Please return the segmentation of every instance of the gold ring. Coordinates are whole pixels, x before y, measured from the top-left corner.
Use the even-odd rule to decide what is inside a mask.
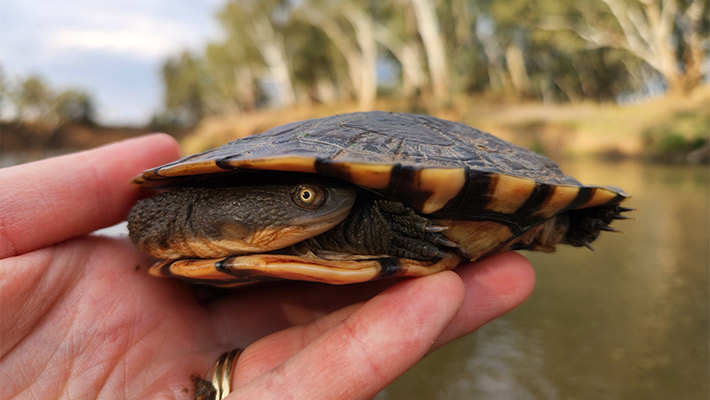
[[[243,349],[239,348],[224,353],[220,356],[215,364],[212,376],[212,384],[216,390],[216,395],[215,399],[222,400],[231,392],[231,383],[233,371],[237,361]]]

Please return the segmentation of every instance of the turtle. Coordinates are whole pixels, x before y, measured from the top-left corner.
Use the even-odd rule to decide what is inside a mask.
[[[175,277],[197,284],[230,287],[275,280],[300,280],[342,285],[388,277],[422,276],[454,268],[464,260],[475,260],[507,250],[554,251],[556,244],[589,247],[602,231],[618,231],[609,224],[630,209],[619,204],[630,196],[619,188],[608,186],[588,186],[563,173],[551,159],[464,124],[425,115],[376,111],[336,115],[286,124],[143,172],[132,181],[145,187],[161,189],[162,193],[140,200],[128,215],[129,236],[138,249],[159,259],[150,269],[151,275]]]

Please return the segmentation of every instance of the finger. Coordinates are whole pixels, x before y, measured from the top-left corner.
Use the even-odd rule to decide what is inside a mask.
[[[304,348],[279,366],[254,379],[235,393],[235,398],[273,398],[276,393],[289,393],[296,398],[370,398],[423,357],[459,308],[464,296],[464,288],[459,276],[450,272],[444,272],[423,278],[403,281],[391,287],[358,308],[343,320],[319,336],[313,334],[323,329],[315,324],[310,328],[313,332],[302,332],[308,343]],[[235,386],[241,384],[239,376],[256,367],[257,361],[249,361],[249,354],[245,352],[243,360],[238,364],[234,380]],[[265,338],[261,352],[267,354],[275,349]],[[246,351],[252,351],[252,357],[258,357],[258,347],[256,343]]]
[[[160,134],[125,141],[92,150],[3,169],[0,178],[0,258],[21,254],[114,224],[122,220],[139,195],[138,187],[130,183],[130,179],[145,169],[168,162],[178,157],[178,143],[168,135]]]
[[[355,303],[344,307],[307,324],[294,326],[263,338],[248,346],[241,356],[239,361],[240,369],[239,373],[234,373],[238,380],[235,384],[242,385],[282,364],[316,339],[343,321],[361,307],[365,303]]]
[[[437,348],[460,337],[470,333],[521,304],[532,292],[535,282],[535,273],[529,261],[523,256],[514,252],[507,252],[483,259],[476,262],[462,265],[454,271],[460,275],[466,286],[466,296],[461,308],[434,344],[433,348]]]
[[[244,345],[275,332],[297,325],[305,325],[348,305],[365,301],[398,281],[391,279],[358,284],[340,286],[313,283],[295,282],[269,287],[258,287],[240,291],[211,303],[210,308],[222,343],[238,343]],[[529,263],[524,257],[514,253],[505,253],[472,263],[464,264],[455,270],[467,282],[468,302],[477,307],[479,302],[487,303],[495,312],[482,313],[477,309],[460,312],[445,333],[444,343],[466,334],[496,316],[499,308],[501,314],[524,300],[530,292],[534,284],[534,272]],[[500,298],[496,294],[496,288],[500,288]],[[249,326],[251,330],[245,331],[242,326]],[[235,314],[236,309],[242,310]]]
[[[243,363],[248,365],[251,357],[258,358],[258,367],[251,367],[245,373],[245,377],[253,377],[274,367],[289,358],[316,338],[343,320],[363,304],[357,303],[326,315],[324,314],[323,303],[334,307],[338,300],[346,301],[343,305],[363,301],[374,294],[367,289],[375,290],[373,286],[361,285],[352,285],[348,287],[322,286],[323,291],[303,290],[293,293],[291,301],[287,301],[276,293],[272,296],[265,296],[267,304],[273,297],[285,302],[280,306],[273,304],[265,314],[281,316],[283,329],[295,325],[294,321],[303,319],[302,325],[288,329],[252,344],[242,356]],[[534,284],[534,271],[525,257],[515,253],[506,253],[473,263],[465,264],[456,270],[466,285],[466,298],[462,307],[435,342],[435,348],[473,331],[518,305],[530,294]],[[249,343],[249,341],[224,338],[223,343]],[[328,289],[333,289],[333,295],[342,294],[330,300]],[[221,332],[235,332],[237,325],[227,330],[217,329]],[[293,299],[298,297],[299,303],[295,305]],[[358,292],[362,292],[363,298],[358,298]],[[321,306],[315,312],[311,307]]]
[[[341,285],[332,285],[303,282],[291,282],[269,287],[256,287],[244,290],[238,290],[228,296],[212,302],[209,306],[220,342],[247,344],[273,333],[298,325],[308,324],[333,312],[354,303],[362,302],[371,298],[386,288],[395,284],[397,280],[382,280],[363,284]],[[249,325],[248,331],[242,328]],[[241,310],[236,314],[234,310]]]

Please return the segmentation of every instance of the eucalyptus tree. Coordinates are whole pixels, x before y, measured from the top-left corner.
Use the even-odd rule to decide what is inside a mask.
[[[587,43],[572,32],[547,29],[551,19],[570,18],[587,4],[572,3],[560,0],[512,0],[504,2],[481,0],[474,3],[463,0],[451,0],[450,7],[441,9],[446,13],[445,20],[457,22],[448,26],[447,39],[458,49],[467,51],[453,51],[451,56],[456,69],[458,79],[469,76],[465,81],[471,89],[502,93],[508,96],[538,98],[546,101],[613,100],[621,93],[639,90],[645,84],[636,71],[639,63],[615,49],[590,49]]]
[[[445,44],[436,10],[435,3],[431,0],[410,0],[416,17],[419,34],[422,40],[425,51],[435,100],[438,104],[442,104],[449,99],[450,91],[450,80],[448,64],[448,54]]]
[[[373,21],[374,35],[377,42],[393,56],[399,66],[401,79],[400,87],[402,96],[410,99],[420,96],[429,81],[421,40],[419,36],[415,14],[411,7],[407,7],[410,0],[395,0],[378,4],[377,16]]]
[[[92,96],[86,92],[79,89],[68,89],[59,93],[54,100],[54,109],[61,124],[71,122],[86,124],[93,124],[96,116],[96,112]]]
[[[0,121],[4,122],[10,120],[9,116],[16,114],[16,112],[12,103],[12,90],[10,81],[7,77],[4,67],[0,64]]]
[[[328,38],[341,55],[341,59],[346,67],[350,87],[361,108],[366,109],[372,108],[377,94],[377,44],[375,40],[374,23],[365,8],[368,2],[364,2],[352,0],[320,1],[302,2],[297,12],[298,17],[321,30]]]
[[[345,82],[349,81],[346,63],[338,49],[323,31],[307,21],[294,14],[285,28],[285,42],[292,73],[292,78],[299,103],[308,102],[333,103],[350,98],[351,91]]]
[[[549,20],[547,24],[548,28],[572,31],[587,42],[591,47],[620,49],[643,62],[662,76],[670,93],[681,94],[697,86],[701,82],[703,63],[707,64],[710,47],[708,36],[710,25],[708,18],[710,8],[708,0],[600,0],[592,2],[587,2],[572,14]]]
[[[48,86],[43,78],[37,75],[31,75],[26,78],[21,80],[15,87],[12,97],[14,99],[15,107],[18,113],[19,119],[26,122],[37,123],[53,127],[57,125],[56,116],[52,114],[54,98],[55,96],[51,88]]]
[[[205,115],[204,93],[205,89],[205,74],[201,60],[184,50],[180,55],[168,59],[164,64],[161,70],[161,74],[164,86],[163,104],[166,110],[172,117],[182,125],[193,126]]]
[[[295,103],[296,97],[292,80],[292,74],[284,43],[283,28],[290,18],[290,2],[285,0],[234,0],[227,3],[219,13],[218,17],[228,36],[228,40],[259,53],[264,67],[260,79],[262,83],[273,84],[275,92],[276,102],[279,106],[290,106]]]
[[[204,96],[205,107],[210,115],[234,115],[257,108],[258,104],[263,101],[264,95],[260,87],[257,77],[260,66],[260,62],[254,61],[259,58],[247,47],[241,46],[240,42],[235,42],[233,36],[221,43],[209,43],[205,50],[205,68],[207,76],[206,82],[207,86]]]

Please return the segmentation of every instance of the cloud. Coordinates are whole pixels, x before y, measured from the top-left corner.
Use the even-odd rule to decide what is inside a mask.
[[[165,35],[156,35],[152,29],[147,29],[143,27],[130,26],[112,30],[88,27],[83,28],[63,29],[50,36],[48,43],[48,51],[53,54],[77,51],[93,51],[107,53],[112,53],[134,58],[142,58],[150,60],[162,59],[180,50],[180,45],[173,39]]]
[[[63,7],[59,1],[54,6],[38,7],[36,2],[22,2],[19,8],[33,29],[29,30],[23,29],[23,34],[28,35],[40,43],[46,54],[55,54],[75,50],[91,50],[107,52],[129,53],[136,57],[159,58],[164,57],[184,47],[196,47],[210,34],[212,18],[207,10],[197,10],[166,4],[168,11],[157,6],[155,2],[139,2],[137,6],[124,2],[97,2],[90,0],[73,1],[74,7]]]
[[[217,23],[214,13],[224,0],[195,1],[143,0],[125,0],[118,2],[98,0],[3,0],[0,22],[0,58],[9,76],[26,76],[34,72],[43,75],[54,87],[79,86],[92,93],[98,101],[102,119],[113,122],[143,122],[159,106],[160,90],[160,66],[165,59],[185,49],[199,51],[209,39],[218,37]],[[133,104],[124,100],[133,98]]]

